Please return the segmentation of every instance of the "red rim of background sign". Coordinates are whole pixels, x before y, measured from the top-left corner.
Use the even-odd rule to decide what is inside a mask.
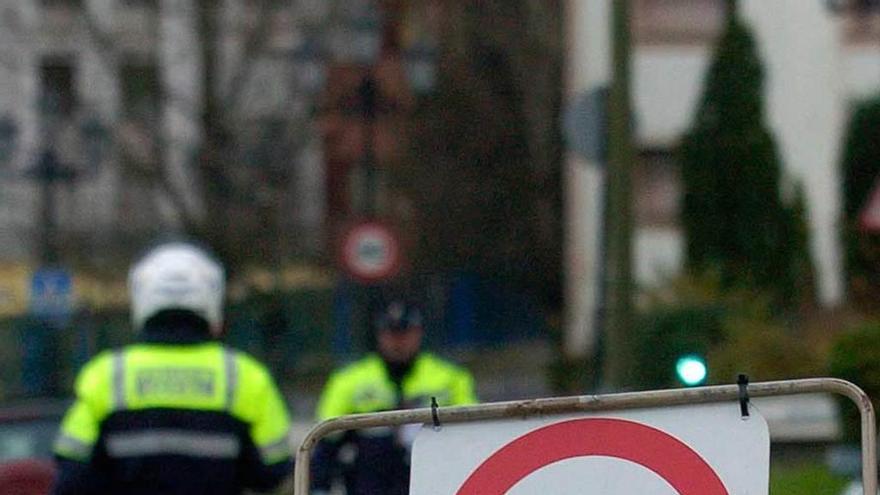
[[[504,446],[487,459],[472,473],[458,490],[455,495],[503,495],[518,482],[539,469],[556,462],[576,457],[601,456],[623,459],[640,465],[659,475],[681,495],[729,495],[728,491],[712,467],[696,452],[683,442],[658,429],[628,420],[603,418],[584,418],[556,423],[527,433]]]
[[[862,208],[859,214],[859,225],[863,231],[872,232],[880,231],[880,177],[874,181],[867,203]]]
[[[377,221],[367,221],[355,225],[345,233],[341,250],[341,257],[342,265],[351,276],[363,282],[369,283],[382,281],[393,276],[399,271],[401,263],[399,239],[389,226]],[[359,237],[365,233],[369,233],[383,237],[387,241],[388,251],[388,261],[380,270],[370,271],[362,271],[355,260],[355,251]]]

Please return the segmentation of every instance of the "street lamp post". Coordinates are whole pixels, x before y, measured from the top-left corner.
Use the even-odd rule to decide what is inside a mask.
[[[40,209],[40,222],[42,227],[39,238],[40,263],[44,265],[55,265],[60,261],[56,236],[57,224],[57,208],[55,189],[58,184],[70,184],[94,171],[106,155],[107,129],[98,119],[90,118],[79,125],[80,143],[84,152],[84,164],[74,164],[60,160],[52,139],[48,138],[34,163],[24,176],[37,182],[40,187],[41,204]],[[5,115],[0,117],[0,166],[6,167],[11,163],[16,153],[18,133],[18,125],[12,117]]]
[[[400,47],[396,24],[393,20],[399,12],[385,4],[385,12],[377,6],[371,9],[353,9],[328,32],[312,39],[306,39],[292,54],[299,67],[305,90],[312,92],[325,84],[326,66],[335,63],[361,67],[363,75],[348,100],[356,103],[345,110],[348,115],[357,117],[361,135],[361,155],[354,164],[357,180],[351,213],[367,221],[375,219],[379,212],[379,186],[381,171],[376,145],[378,119],[386,107],[376,69],[383,56],[399,56],[410,87],[416,95],[427,95],[434,87],[436,50],[434,40],[421,40],[409,47]],[[351,344],[369,328],[372,312],[380,301],[379,287],[376,282],[346,279],[340,282],[340,296],[336,314],[341,322],[351,322],[337,326],[338,352],[344,353]]]
[[[59,184],[71,184],[82,178],[91,175],[89,170],[94,170],[104,157],[107,132],[101,123],[91,118],[80,127],[80,131],[86,164],[75,164],[60,160],[57,152],[50,143],[46,143],[36,162],[25,175],[39,183],[41,191],[41,217],[42,227],[40,239],[40,262],[45,266],[54,266],[61,262],[57,242],[57,212],[56,189]]]
[[[40,237],[40,261],[43,266],[56,266],[59,262],[59,256],[56,236],[57,226],[57,210],[55,192],[57,183],[71,183],[75,180],[77,175],[74,169],[60,162],[55,151],[51,149],[44,149],[35,165],[27,174],[40,185],[41,193],[41,213],[40,218],[42,227]]]
[[[80,144],[84,154],[79,164],[60,159],[55,146],[54,132],[47,134],[38,158],[24,176],[39,184],[41,196],[40,211],[39,257],[40,269],[34,273],[31,282],[31,295],[30,314],[33,320],[22,336],[22,344],[26,349],[24,360],[22,364],[25,392],[32,395],[43,395],[56,393],[59,384],[57,374],[57,352],[55,332],[65,325],[70,312],[70,294],[72,283],[69,274],[60,267],[62,263],[57,236],[57,213],[56,189],[59,184],[71,184],[77,180],[91,175],[103,159],[106,148],[107,131],[99,121],[90,119],[78,126]]]
[[[363,129],[362,184],[361,213],[369,221],[377,216],[378,177],[376,147],[376,125],[379,111],[383,108],[383,96],[373,68],[368,66],[365,76],[358,87],[358,97]],[[401,57],[409,86],[418,95],[428,94],[433,88],[435,81],[435,74],[434,70],[436,54],[432,46],[423,43],[415,45],[409,50],[401,51],[394,40],[388,49],[396,51]],[[370,328],[372,315],[377,311],[382,303],[379,287],[374,284],[367,284],[362,288],[363,306],[363,314],[366,318],[366,327]],[[386,33],[386,36],[397,37],[396,33]]]
[[[326,52],[325,64],[344,63],[363,68],[364,74],[353,95],[357,107],[348,110],[355,111],[361,127],[361,156],[356,170],[360,179],[359,188],[355,190],[356,202],[353,213],[361,217],[371,218],[376,216],[377,170],[375,142],[377,109],[379,88],[373,71],[382,54],[382,42],[381,35],[383,20],[379,11],[355,12],[353,17],[346,19],[343,26],[337,26],[337,32],[328,39],[331,43]],[[337,327],[337,341],[346,342],[357,349],[369,346],[369,332],[372,316],[378,302],[378,290],[373,284],[356,281],[343,280],[341,284],[341,302],[351,297],[351,302],[340,304],[339,320],[348,322]]]
[[[372,73],[368,72],[359,86],[358,90],[360,102],[364,136],[363,141],[363,155],[362,159],[363,181],[363,213],[368,219],[376,216],[376,167],[375,144],[375,127],[378,90],[376,82]]]

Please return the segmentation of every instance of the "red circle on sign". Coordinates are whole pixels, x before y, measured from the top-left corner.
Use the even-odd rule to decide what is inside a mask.
[[[576,457],[601,456],[623,459],[640,465],[654,472],[666,481],[681,495],[730,495],[716,473],[702,457],[683,442],[660,430],[646,425],[626,420],[602,418],[585,418],[556,423],[525,434],[504,446],[483,462],[466,480],[455,495],[503,495],[518,482],[539,469],[556,462]]]
[[[369,283],[382,281],[395,275],[400,270],[401,257],[399,240],[391,228],[379,222],[371,221],[356,225],[345,234],[341,251],[342,264],[348,273],[359,280]]]

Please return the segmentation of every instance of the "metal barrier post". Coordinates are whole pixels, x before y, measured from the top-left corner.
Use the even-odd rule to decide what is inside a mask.
[[[736,384],[695,388],[537,399],[490,403],[476,405],[438,408],[436,411],[444,424],[507,418],[521,418],[581,412],[589,412],[732,401],[738,400],[739,388]],[[865,494],[877,493],[877,461],[875,412],[868,396],[857,386],[847,381],[834,378],[803,379],[754,383],[747,386],[750,397],[782,396],[809,393],[833,393],[847,397],[859,408],[861,420],[862,481]],[[320,439],[333,432],[385,426],[397,426],[416,423],[432,423],[432,408],[415,409],[343,416],[325,421],[312,428],[299,447],[295,464],[294,481],[294,495],[307,495],[309,491],[311,458],[313,449]]]

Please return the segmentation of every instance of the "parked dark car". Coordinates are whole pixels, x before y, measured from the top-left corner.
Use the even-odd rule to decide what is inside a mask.
[[[55,468],[52,456],[52,446],[61,421],[69,402],[61,400],[39,399],[0,405],[0,495],[44,495],[49,492],[55,473]]]

